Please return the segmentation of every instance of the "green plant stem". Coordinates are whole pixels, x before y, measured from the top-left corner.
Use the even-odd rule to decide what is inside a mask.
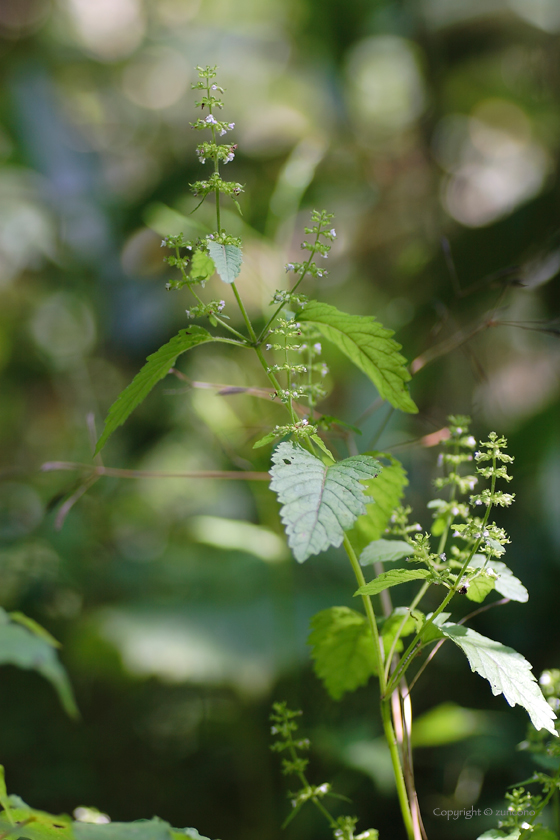
[[[416,634],[403,656],[399,668],[396,669],[387,687],[388,692],[391,692],[405,673],[410,663],[412,654],[416,646],[421,639],[426,628],[433,624],[434,620],[441,614],[454,596],[461,583],[462,578],[472,558],[476,553],[481,544],[483,539],[482,535],[485,529],[489,518],[490,512],[493,506],[491,501],[487,507],[483,521],[480,528],[480,536],[473,546],[458,575],[455,583],[450,589],[448,593],[439,606],[424,624],[420,632]],[[496,467],[496,458],[494,457],[492,462],[493,466],[493,471],[491,485],[491,496],[493,496],[495,491],[496,477],[495,473]]]
[[[373,638],[374,653],[376,661],[376,669],[379,677],[381,700],[381,712],[384,731],[389,749],[396,783],[399,802],[405,827],[409,840],[415,840],[414,827],[400,755],[391,717],[390,698],[385,697],[386,691],[386,684],[384,668],[384,657],[382,645],[378,630],[373,604],[369,596],[363,595],[362,600]],[[347,536],[344,536],[344,545],[357,581],[360,587],[366,584],[364,576],[355,552]]]

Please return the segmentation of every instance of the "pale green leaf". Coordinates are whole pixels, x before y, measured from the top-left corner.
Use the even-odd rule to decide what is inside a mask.
[[[185,837],[189,838],[189,840],[210,840],[205,836],[201,835],[196,828],[189,827],[181,829],[173,828],[171,829],[174,840],[180,840]]]
[[[212,277],[216,269],[213,261],[204,250],[198,250],[194,252],[189,269],[189,278],[196,282],[204,282]]]
[[[95,455],[101,450],[109,437],[119,426],[123,424],[135,408],[143,401],[158,382],[163,379],[174,365],[178,356],[190,349],[204,342],[216,340],[207,330],[197,326],[193,326],[188,329],[183,329],[166,344],[149,356],[145,365],[112,405],[107,416],[104,429],[96,447]]]
[[[409,394],[405,384],[412,378],[406,367],[406,360],[399,352],[401,346],[392,339],[393,331],[386,329],[372,316],[349,315],[340,311],[333,306],[315,301],[309,301],[298,315],[298,320],[314,324],[326,338],[334,343],[354,364],[366,374],[376,387],[381,397],[389,402],[396,408],[409,413],[416,413],[418,409]]]
[[[354,456],[327,467],[321,460],[297,444],[285,441],[277,447],[272,457],[273,463],[271,489],[275,491],[282,505],[281,516],[286,529],[289,545],[298,561],[303,563],[309,556],[322,552],[330,546],[340,547],[345,532],[365,510],[364,479],[370,479],[379,473],[381,465],[371,456]]]
[[[395,562],[410,556],[414,553],[414,549],[404,541],[379,539],[369,544],[361,553],[359,560],[362,566],[372,565],[376,562]]]
[[[502,561],[490,557],[486,567],[491,569],[499,575],[495,582],[495,588],[502,596],[518,602],[525,603],[529,597],[528,591],[522,583]],[[481,568],[486,562],[486,557],[481,554],[475,554],[469,563],[470,567]]]
[[[57,692],[62,705],[70,716],[76,717],[78,713],[70,683],[65,670],[59,660],[55,649],[52,644],[19,624],[1,622],[0,627],[0,665],[11,664],[23,669],[35,670],[52,683]],[[3,618],[7,617],[4,612]]]
[[[114,822],[103,824],[99,824],[83,822],[74,822],[73,827],[76,840],[171,840],[171,826],[166,822],[157,818],[149,820],[141,820],[130,822]]]
[[[525,708],[533,724],[536,729],[545,729],[556,735],[553,722],[556,716],[546,701],[532,672],[530,663],[520,654],[513,649],[488,638],[465,626],[441,621],[441,615],[434,622],[443,635],[451,640],[463,650],[469,662],[471,669],[488,680],[494,695],[503,694],[510,706],[518,704]]]
[[[226,283],[230,284],[234,282],[240,272],[242,263],[242,252],[240,248],[234,245],[223,245],[208,239],[206,240],[210,254],[220,278]]]
[[[349,538],[358,554],[372,542],[381,538],[386,529],[393,511],[399,504],[404,494],[404,488],[408,483],[405,470],[399,462],[390,455],[374,452],[372,456],[387,458],[390,462],[388,466],[384,466],[382,471],[376,479],[366,482],[366,492],[372,501],[366,504],[366,515],[359,518],[349,534]]]
[[[386,589],[409,581],[422,579],[426,580],[433,577],[431,572],[426,569],[393,569],[382,573],[369,583],[361,587],[355,592],[355,596],[360,595],[375,595]]]
[[[465,594],[468,599],[476,603],[482,603],[486,597],[495,587],[496,579],[486,571],[480,573],[474,578],[468,581],[467,590]]]
[[[33,619],[20,612],[10,612],[9,615],[10,619],[14,622],[22,625],[36,635],[43,639],[55,648],[60,648],[61,644],[44,628]]]
[[[312,631],[307,641],[312,647],[312,657],[314,661],[314,670],[333,699],[339,700],[345,692],[349,692],[366,683],[375,672],[375,659],[371,632],[363,615],[346,607],[333,607],[316,614],[311,620]]]

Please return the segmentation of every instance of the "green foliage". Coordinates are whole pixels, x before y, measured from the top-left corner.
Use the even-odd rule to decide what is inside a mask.
[[[472,670],[488,680],[494,695],[503,694],[510,706],[519,704],[527,711],[532,722],[536,729],[544,729],[556,735],[553,721],[556,716],[544,697],[532,672],[530,663],[520,654],[511,648],[484,636],[468,627],[448,622],[439,622],[436,618],[435,623],[443,635],[453,641],[466,655]]]
[[[48,680],[53,685],[66,712],[73,717],[77,717],[78,713],[71,686],[65,670],[59,660],[56,652],[57,642],[31,619],[22,620],[21,614],[16,614],[15,622],[5,611],[0,608],[0,664],[10,664],[25,669],[35,670]]]
[[[298,320],[314,324],[328,340],[332,341],[354,364],[367,375],[376,387],[381,397],[387,400],[396,408],[409,413],[415,413],[419,410],[410,397],[405,384],[412,377],[405,366],[406,361],[399,351],[401,346],[391,338],[393,331],[385,329],[373,316],[361,316],[351,315],[341,312],[333,306],[315,301],[309,301],[298,315]]]
[[[345,532],[365,510],[364,488],[362,481],[373,477],[380,472],[382,466],[371,456],[354,456],[328,467],[318,458],[295,443],[286,442],[280,444],[274,452],[272,459],[275,466],[270,471],[272,476],[271,489],[276,492],[282,505],[281,516],[286,529],[289,544],[297,561],[302,562],[313,554],[317,554],[331,546],[340,546]]]
[[[316,614],[311,620],[312,631],[307,640],[311,646],[315,672],[332,698],[338,700],[347,692],[353,691],[358,687],[366,684],[369,679],[376,671],[371,632],[363,615],[346,607],[333,607]]]
[[[384,466],[382,472],[373,480],[366,483],[366,493],[373,500],[367,503],[365,515],[359,518],[350,532],[349,537],[355,549],[360,554],[371,542],[379,540],[385,532],[395,509],[404,495],[404,489],[408,484],[406,472],[400,463],[390,455],[375,452],[371,455],[389,460],[389,465]]]
[[[219,275],[223,282],[230,284],[234,282],[240,272],[242,263],[242,252],[240,248],[234,245],[228,244],[220,244],[209,239],[208,238],[207,243],[211,258]]]
[[[468,580],[466,584],[466,597],[470,600],[477,603],[482,603],[488,594],[495,589],[496,578],[487,571],[480,571],[476,576]]]
[[[415,720],[412,732],[412,747],[431,747],[456,742],[470,737],[474,735],[485,734],[490,728],[490,723],[486,714],[478,710],[463,708],[455,703],[445,702],[429,710]]]
[[[476,568],[480,568],[487,562],[487,568],[496,573],[497,577],[494,583],[494,587],[502,596],[521,603],[527,602],[529,595],[527,590],[521,582],[503,562],[492,558],[488,559],[483,555],[475,554],[469,562],[469,566]]]
[[[195,282],[199,283],[203,283],[212,277],[216,269],[214,261],[203,249],[199,249],[194,252],[190,266],[189,278]]]
[[[163,379],[174,365],[178,356],[201,343],[216,340],[209,332],[199,326],[193,326],[188,329],[183,329],[167,343],[154,353],[149,356],[145,365],[112,405],[107,416],[103,432],[97,443],[95,454],[99,453],[112,433],[123,424],[135,408],[143,401],[158,382]]]
[[[393,569],[382,573],[369,583],[361,587],[355,592],[355,596],[362,595],[376,595],[388,588],[414,580],[436,580],[431,572],[425,569]]]
[[[407,542],[396,540],[389,540],[379,539],[369,544],[362,552],[360,556],[360,565],[365,566],[372,565],[376,562],[395,562],[411,556],[413,552],[413,548]]]

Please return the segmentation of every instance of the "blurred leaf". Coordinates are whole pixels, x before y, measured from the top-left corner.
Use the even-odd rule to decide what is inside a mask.
[[[9,615],[10,619],[14,622],[22,625],[52,646],[56,648],[60,648],[61,644],[44,628],[31,618],[20,612],[10,612]]]
[[[311,655],[314,660],[314,670],[333,699],[338,700],[347,692],[353,691],[358,687],[366,684],[368,680],[375,672],[375,663],[371,632],[364,616],[346,607],[334,607],[317,613],[311,620],[312,631],[307,641],[312,647]]]
[[[279,501],[283,504],[281,515],[294,556],[301,563],[313,554],[317,554],[331,546],[341,546],[345,530],[349,529],[360,514],[365,513],[365,502],[363,480],[373,478],[381,469],[381,465],[370,456],[353,456],[328,467],[318,458],[296,444],[285,442],[278,446],[272,457],[275,466],[271,469],[272,481],[270,487],[277,493]]]
[[[35,633],[20,625],[8,622],[8,617],[2,609],[0,616],[4,620],[0,624],[0,664],[11,664],[24,669],[36,670],[51,683],[57,692],[62,705],[68,714],[73,717],[77,717],[79,713],[75,703],[72,689],[65,670],[61,664],[51,643]]]
[[[374,580],[358,589],[354,594],[355,596],[362,595],[375,595],[388,588],[413,580],[428,579],[432,578],[432,572],[426,569],[393,569],[378,575]]]
[[[362,552],[360,556],[360,565],[365,566],[374,564],[376,562],[395,562],[410,556],[415,551],[409,544],[403,541],[379,539],[369,544]]]
[[[188,329],[183,329],[166,344],[148,357],[147,362],[134,379],[120,395],[110,408],[102,435],[99,439],[95,450],[95,454],[99,453],[109,437],[119,426],[123,424],[132,412],[147,396],[156,384],[163,379],[174,365],[178,356],[190,349],[204,342],[216,340],[209,332],[199,326],[193,326]]]
[[[441,704],[425,713],[414,721],[412,733],[412,743],[414,747],[431,747],[456,742],[486,732],[489,728],[487,716],[483,712],[464,708],[451,702]]]
[[[240,248],[232,244],[223,245],[213,241],[210,239],[206,240],[209,249],[210,255],[215,265],[215,268],[222,280],[226,283],[230,284],[234,282],[240,272],[242,263],[242,252]]]
[[[166,822],[157,818],[149,820],[141,820],[130,822],[115,822],[104,824],[98,824],[79,822],[74,822],[74,833],[77,840],[170,840],[172,833],[171,826]]]
[[[398,505],[404,494],[404,489],[408,484],[406,473],[400,462],[391,456],[380,452],[371,452],[372,456],[387,458],[390,462],[389,466],[384,466],[381,472],[376,478],[365,483],[366,493],[373,501],[366,504],[366,514],[358,519],[349,534],[349,538],[358,554],[372,542],[380,539],[384,533],[394,510]]]
[[[19,797],[12,794],[9,798],[10,806],[10,815],[5,810],[0,816],[2,820],[9,816],[16,823],[20,824],[15,836],[32,840],[73,840],[72,827],[72,819],[66,815],[53,815],[30,807]],[[3,831],[8,831],[13,827],[13,823],[5,823],[1,826]]]
[[[298,320],[314,324],[328,340],[332,341],[354,364],[367,375],[376,387],[381,397],[387,400],[396,408],[408,413],[417,413],[418,409],[409,394],[405,384],[412,378],[406,367],[406,359],[398,352],[402,347],[391,338],[393,331],[386,329],[372,316],[360,316],[343,313],[333,306],[315,301],[309,301],[298,315]]]

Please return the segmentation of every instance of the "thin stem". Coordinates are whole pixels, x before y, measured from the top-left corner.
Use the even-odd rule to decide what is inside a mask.
[[[489,501],[480,530],[480,536],[473,545],[458,575],[455,583],[450,589],[448,593],[439,606],[424,624],[421,631],[416,635],[410,644],[401,661],[401,665],[393,675],[387,689],[391,690],[395,686],[406,671],[410,663],[411,659],[410,655],[421,638],[426,628],[433,624],[434,620],[438,617],[455,595],[457,590],[461,584],[461,580],[470,562],[480,546],[483,539],[483,534],[493,505]],[[493,496],[495,491],[496,477],[495,473],[496,469],[496,459],[494,456],[493,461],[493,469],[491,485],[491,496]]]
[[[231,286],[237,301],[239,308],[248,330],[250,338],[255,345],[257,341],[256,335],[248,315],[241,299],[241,298],[234,281],[233,283],[232,281]]]
[[[415,831],[397,742],[391,717],[390,699],[385,698],[386,685],[384,667],[384,655],[372,602],[370,596],[362,595],[362,601],[370,628],[372,632],[376,668],[379,678],[381,699],[381,711],[384,730],[391,757],[401,812],[409,840],[415,840]],[[357,581],[360,587],[365,585],[365,579],[354,550],[347,536],[344,536],[344,545]]]

